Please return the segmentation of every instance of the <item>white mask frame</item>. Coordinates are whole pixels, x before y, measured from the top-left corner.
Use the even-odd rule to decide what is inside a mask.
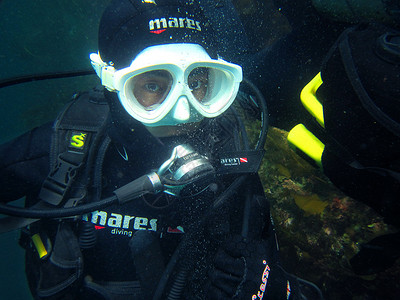
[[[237,94],[242,77],[242,68],[238,65],[227,62],[221,59],[212,59],[200,45],[194,44],[181,43],[152,46],[145,49],[137,55],[129,67],[117,70],[113,66],[102,61],[99,54],[93,52],[90,56],[92,65],[103,84],[108,90],[117,92],[121,103],[124,108],[132,117],[148,126],[161,126],[195,122],[200,121],[203,117],[214,118],[226,111],[233,102]],[[133,94],[132,79],[141,74],[157,70],[165,70],[171,75],[172,83],[168,93],[163,101],[150,110],[139,103]],[[188,83],[189,74],[197,68],[207,68],[209,74],[208,79],[212,88],[209,88],[208,100],[203,103],[196,99]]]

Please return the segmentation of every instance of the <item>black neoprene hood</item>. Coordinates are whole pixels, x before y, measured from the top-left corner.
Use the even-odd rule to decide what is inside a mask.
[[[178,0],[113,0],[104,12],[100,22],[98,43],[100,55],[103,61],[108,63],[112,62],[116,70],[129,66],[136,55],[149,46],[173,43],[193,43],[200,44],[212,57],[216,56],[215,50],[216,46],[215,40],[215,35],[201,9],[197,2],[184,1]]]

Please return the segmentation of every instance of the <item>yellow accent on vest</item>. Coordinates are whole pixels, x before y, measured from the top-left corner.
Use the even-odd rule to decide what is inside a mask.
[[[72,136],[71,138],[72,142],[71,141],[71,146],[78,148],[82,148],[84,145],[85,140],[86,136],[86,134],[84,133],[80,133],[82,134]]]
[[[39,234],[36,234],[31,237],[31,238],[35,246],[40,258],[42,258],[49,254],[45,248],[45,247]]]

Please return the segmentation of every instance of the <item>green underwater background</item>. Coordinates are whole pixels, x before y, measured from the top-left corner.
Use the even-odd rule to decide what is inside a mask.
[[[400,291],[400,262],[383,272],[369,276],[358,276],[354,274],[348,260],[358,252],[360,245],[382,234],[394,232],[393,228],[384,223],[382,218],[370,208],[348,197],[332,185],[322,172],[297,155],[288,145],[286,140],[288,125],[296,119],[291,115],[281,115],[282,127],[271,127],[265,147],[266,153],[259,173],[267,196],[270,200],[279,241],[282,262],[288,271],[317,284],[321,289],[326,299],[396,299]],[[18,0],[0,0],[0,80],[32,74],[91,69],[88,54],[97,51],[97,30],[100,16],[109,0]],[[74,93],[86,90],[99,82],[95,75],[70,78],[30,82],[0,89],[0,142],[5,142],[34,127],[53,120],[65,103],[69,101]],[[19,232],[0,234],[0,299],[31,299],[25,277],[23,251],[18,245]],[[273,43],[293,29],[269,0],[263,0],[271,10],[266,12],[262,31],[257,32],[264,35],[266,45]],[[311,69],[305,76],[299,76],[297,84],[303,87],[315,74],[307,60],[298,68]],[[235,1],[243,14],[251,14],[255,0]],[[293,107],[299,106],[298,94],[293,94],[287,103]],[[323,1],[312,1],[319,4]]]
[[[91,52],[97,51],[97,30],[100,17],[102,12],[109,1],[85,1],[75,0],[71,1],[47,0],[24,1],[2,0],[0,4],[0,80],[32,74],[79,70],[91,68],[88,56]],[[97,84],[99,80],[95,75],[75,78],[57,79],[27,83],[0,89],[0,142],[4,142],[13,138],[34,127],[50,121],[56,117],[58,112],[71,98],[74,93],[85,90]],[[26,281],[24,269],[24,251],[18,246],[19,232],[16,231],[0,235],[0,299],[32,299]]]

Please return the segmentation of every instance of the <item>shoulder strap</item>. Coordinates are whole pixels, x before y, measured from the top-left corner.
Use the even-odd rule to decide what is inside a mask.
[[[86,196],[86,189],[89,179],[89,172],[93,163],[97,148],[102,140],[109,114],[109,107],[103,95],[103,87],[85,93],[79,94],[65,107],[54,123],[54,127],[50,157],[50,172],[43,184],[39,196],[40,199],[52,205],[68,207],[74,206]],[[72,188],[72,182],[80,181],[79,188]]]

